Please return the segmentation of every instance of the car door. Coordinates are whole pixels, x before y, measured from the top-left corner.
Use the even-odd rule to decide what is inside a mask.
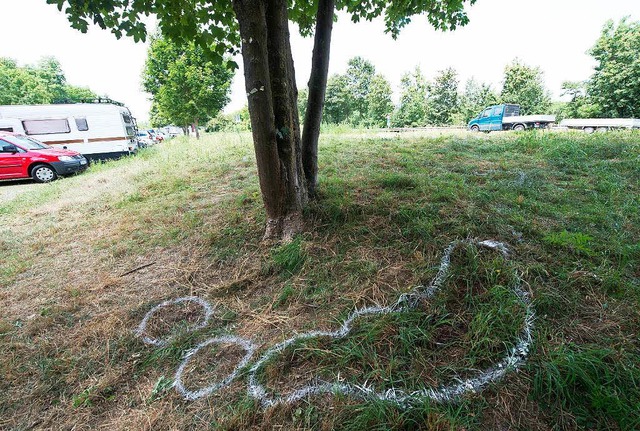
[[[479,119],[478,120],[478,125],[480,130],[483,131],[489,131],[491,126],[491,113],[493,108],[486,108],[481,114]]]
[[[23,174],[24,170],[24,165],[26,162],[24,155],[16,146],[4,140],[0,139],[0,178],[4,179],[25,177]]]
[[[490,130],[494,131],[498,131],[502,130],[502,121],[504,109],[504,106],[500,105],[493,108],[490,118],[491,118],[490,123]]]

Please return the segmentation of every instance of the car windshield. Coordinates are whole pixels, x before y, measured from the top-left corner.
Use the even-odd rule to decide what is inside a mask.
[[[52,148],[34,139],[25,136],[19,135],[11,135],[9,136],[5,136],[4,139],[15,145],[27,150],[32,150],[49,149]]]

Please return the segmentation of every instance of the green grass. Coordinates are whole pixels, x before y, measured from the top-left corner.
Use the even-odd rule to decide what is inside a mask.
[[[40,187],[0,205],[0,292],[3,309],[0,324],[0,428],[227,429],[522,429],[639,429],[640,404],[640,134],[509,133],[478,136],[464,133],[430,137],[370,134],[334,128],[321,138],[319,200],[305,208],[306,231],[287,244],[261,243],[265,220],[249,134],[206,135],[202,141],[174,140],[124,160],[91,166],[87,173]],[[293,405],[264,410],[246,395],[246,370],[230,387],[200,402],[184,402],[170,387],[176,366],[187,351],[209,337],[232,332],[255,340],[263,350],[295,334],[314,329],[335,330],[353,309],[367,305],[390,304],[415,285],[428,283],[436,273],[444,248],[454,239],[495,239],[509,244],[513,258],[507,262],[494,253],[469,246],[458,246],[452,258],[452,271],[441,292],[412,311],[358,320],[351,335],[340,340],[314,339],[291,346],[263,369],[259,377],[272,391],[285,394],[316,378],[368,384],[382,391],[395,386],[410,390],[450,383],[489,366],[513,346],[522,327],[523,307],[508,287],[515,269],[531,293],[536,313],[533,348],[523,368],[483,391],[449,404],[423,403],[406,410],[387,404],[333,396],[311,397]],[[146,346],[131,334],[149,308],[167,299],[195,294],[213,303],[217,311],[209,327],[191,334],[179,313],[159,312],[158,319],[179,323],[171,343],[159,349]],[[188,374],[204,384],[215,375],[215,367],[203,361]],[[151,261],[154,265],[121,278],[125,272]]]

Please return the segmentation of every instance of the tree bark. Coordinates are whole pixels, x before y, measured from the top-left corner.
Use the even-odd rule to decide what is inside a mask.
[[[200,139],[199,126],[199,120],[196,118],[194,121],[195,135],[198,140]]]
[[[306,201],[306,183],[301,158],[299,122],[297,108],[297,91],[289,38],[287,6],[286,0],[233,0],[233,6],[240,29],[245,80],[259,180],[267,217],[264,239],[289,239],[302,229],[302,208]]]
[[[308,195],[312,198],[316,196],[318,164],[317,157],[319,136],[327,84],[332,30],[335,5],[335,0],[319,0],[316,23],[311,73],[309,81],[309,91],[302,138],[302,155],[304,171],[306,176]]]

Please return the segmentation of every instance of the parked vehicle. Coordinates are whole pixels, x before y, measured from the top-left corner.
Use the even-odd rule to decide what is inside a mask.
[[[564,128],[578,130],[582,130],[587,133],[592,133],[596,131],[602,132],[614,129],[640,129],[640,119],[631,119],[615,118],[613,119],[566,119],[561,121],[559,127]]]
[[[138,143],[136,137],[136,123],[128,108],[114,103],[92,103],[37,105],[14,105],[0,106],[0,130],[19,133],[35,138],[50,146],[76,151],[91,159],[101,159],[116,158],[133,153],[138,149]]]
[[[512,104],[493,105],[485,109],[475,118],[468,123],[469,130],[476,132],[481,131],[489,132],[490,131],[513,130],[517,131],[534,128],[547,128],[556,121],[555,115],[534,115],[520,116],[520,106]]]
[[[165,134],[162,132],[158,130],[152,130],[154,129],[148,131],[154,135],[154,139],[159,143],[164,141],[165,139]]]
[[[161,128],[161,130],[168,138],[173,138],[178,136],[182,136],[184,134],[183,130],[179,127],[175,126],[168,126]]]
[[[154,145],[156,142],[154,138],[149,132],[144,130],[141,130],[137,132],[137,139],[140,147],[142,148]]]
[[[86,169],[88,165],[87,159],[76,151],[53,148],[27,136],[6,132],[0,132],[0,179],[11,179],[32,178],[38,182],[47,182],[55,180],[59,176],[80,172]]]

